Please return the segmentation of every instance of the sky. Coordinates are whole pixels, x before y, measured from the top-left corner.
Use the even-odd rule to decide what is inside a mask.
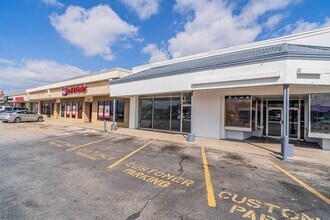
[[[116,67],[131,69],[136,66],[228,47],[282,36],[330,26],[330,1],[326,0],[69,0],[0,0],[0,89],[7,93],[23,91],[27,89],[82,75]]]

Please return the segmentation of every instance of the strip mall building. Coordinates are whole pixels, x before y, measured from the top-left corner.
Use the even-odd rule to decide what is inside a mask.
[[[53,119],[76,122],[86,123],[90,123],[102,126],[105,120],[112,120],[113,110],[113,100],[109,95],[109,81],[127,76],[132,73],[131,71],[119,68],[115,68],[94,74],[90,74],[77,78],[70,79],[52,84],[26,90],[31,104],[30,109]],[[129,121],[129,99],[123,98],[116,99],[116,121],[118,126],[123,127],[128,127]]]
[[[1,98],[0,99],[0,105],[3,105],[17,107],[24,107],[28,108],[30,107],[29,98],[25,91],[24,92],[10,93],[12,94],[5,95]]]
[[[289,139],[316,142],[324,149],[330,149],[330,27],[319,30],[223,49],[146,65],[133,68],[133,74],[123,78],[110,81],[110,96],[119,99],[129,100],[129,127],[134,128],[193,134],[200,137],[219,139],[234,139],[243,140],[253,136]]]

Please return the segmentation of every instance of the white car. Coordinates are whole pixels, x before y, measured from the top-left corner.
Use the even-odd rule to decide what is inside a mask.
[[[13,107],[11,106],[0,106],[0,113],[8,111],[13,110]]]
[[[6,123],[9,122],[13,122],[18,123],[22,122],[33,121],[42,122],[43,120],[43,115],[32,112],[30,112],[25,110],[22,110],[18,111],[9,111],[4,113],[0,113],[0,121],[2,121]]]

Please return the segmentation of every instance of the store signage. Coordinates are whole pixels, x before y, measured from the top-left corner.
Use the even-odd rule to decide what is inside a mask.
[[[325,113],[330,111],[330,105],[324,105],[320,104],[316,106],[313,110],[319,112]]]
[[[15,97],[15,102],[24,102],[25,101],[24,97]]]
[[[62,96],[66,96],[71,94],[86,93],[87,89],[87,86],[86,85],[82,85],[82,86],[73,87],[69,88],[65,87],[62,89]]]

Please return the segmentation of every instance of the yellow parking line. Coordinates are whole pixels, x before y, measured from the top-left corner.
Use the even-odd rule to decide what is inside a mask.
[[[42,140],[43,141],[47,141],[57,139],[59,138],[71,136],[73,134],[68,134],[70,135],[64,135],[55,137]]]
[[[120,159],[114,163],[108,166],[108,168],[112,168],[116,166],[117,165],[131,156],[141,150],[149,145],[155,141],[155,139],[154,139],[149,142],[145,144],[139,148],[135,150],[129,154],[124,157]]]
[[[330,204],[330,199],[324,196],[320,193],[315,190],[311,187],[306,184],[301,180],[296,177],[272,161],[270,159],[266,158],[267,161],[276,168],[288,176],[303,187],[307,190],[309,191],[318,197],[322,200],[329,204]]]
[[[67,152],[81,148],[86,146],[100,142],[111,138],[112,137],[108,137],[108,138],[101,139],[96,141],[85,144],[75,147],[71,148],[66,150]]]
[[[210,173],[208,166],[208,163],[206,158],[205,151],[204,147],[201,147],[202,151],[202,158],[204,166],[205,181],[206,185],[207,195],[208,201],[208,205],[211,207],[216,207],[216,203],[214,193],[212,184],[211,180]]]

